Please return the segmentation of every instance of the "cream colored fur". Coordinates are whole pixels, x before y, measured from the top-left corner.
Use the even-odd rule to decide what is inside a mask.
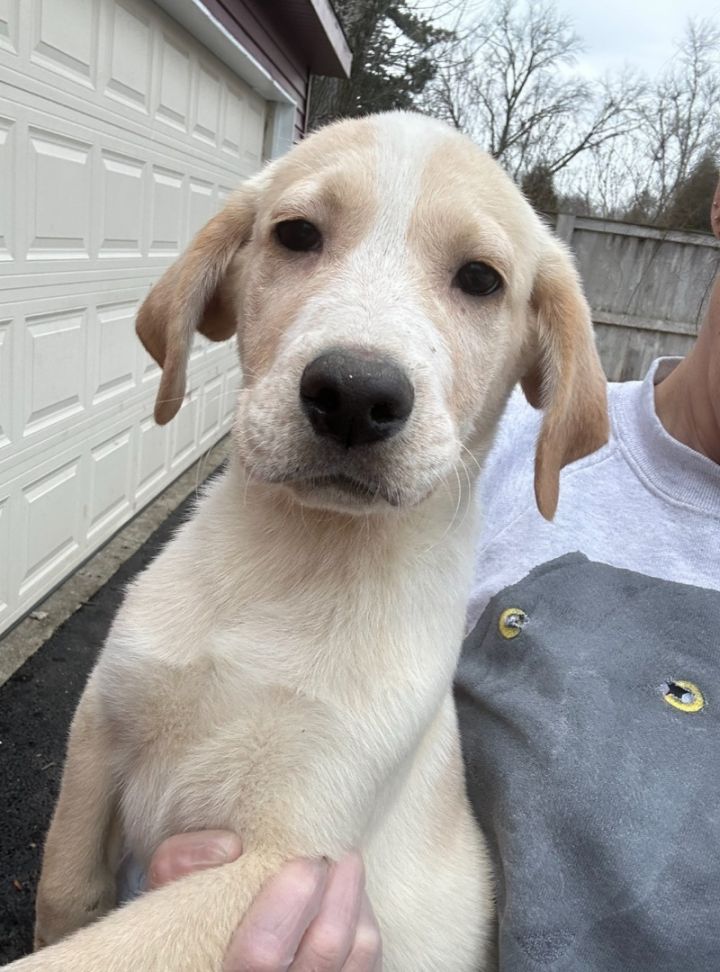
[[[201,972],[219,969],[230,935],[265,879],[291,857],[338,855],[359,846],[366,861],[369,894],[382,931],[386,972],[472,972],[487,967],[492,905],[488,861],[466,798],[451,684],[462,638],[473,559],[473,484],[509,392],[519,378],[547,412],[538,461],[538,501],[551,517],[561,463],[600,446],[606,437],[603,385],[587,313],[570,260],[494,162],[446,127],[415,115],[395,114],[334,125],[313,136],[244,187],[158,284],[139,315],[139,334],[165,369],[156,415],[166,422],[181,403],[188,348],[196,327],[217,340],[237,330],[245,376],[234,432],[235,456],[227,472],[207,489],[192,518],[130,589],[75,715],[58,806],[48,836],[37,903],[37,944],[51,946],[11,968],[100,972]],[[370,448],[335,451],[314,434],[298,403],[298,382],[304,366],[326,348],[337,345],[392,356],[415,384],[415,408],[402,434]],[[246,851],[239,861],[150,893],[84,928],[113,907],[118,854],[126,848],[144,865],[159,842],[173,832],[226,827],[241,833]],[[289,218],[309,218],[324,232],[321,252],[284,253],[272,236],[275,222]],[[488,298],[469,297],[452,284],[459,265],[482,259],[503,273],[504,289]],[[373,484],[372,495],[359,496],[318,481],[327,472],[351,474]]]

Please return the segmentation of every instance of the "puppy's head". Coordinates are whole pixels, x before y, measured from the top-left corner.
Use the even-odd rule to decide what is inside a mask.
[[[155,415],[164,424],[177,412],[185,391],[185,370],[194,330],[218,341],[237,333],[244,378],[233,434],[239,455],[251,478],[285,488],[302,502],[329,508],[363,512],[419,503],[452,475],[466,453],[483,454],[510,391],[519,379],[530,402],[545,411],[536,458],[536,496],[544,516],[555,514],[560,467],[606,442],[605,383],[595,350],[588,309],[569,255],[547,230],[500,167],[465,138],[439,122],[413,114],[393,113],[335,124],[319,131],[240,188],[157,284],[139,311],[137,328],[145,347],[163,368]]]

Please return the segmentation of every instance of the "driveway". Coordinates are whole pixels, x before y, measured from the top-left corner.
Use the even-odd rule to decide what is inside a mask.
[[[192,508],[194,497],[190,497],[160,526],[134,555],[21,666],[0,689],[0,779],[2,783],[2,810],[0,814],[0,965],[20,957],[31,949],[34,901],[43,841],[59,788],[67,733],[77,701],[129,581],[154,558]]]

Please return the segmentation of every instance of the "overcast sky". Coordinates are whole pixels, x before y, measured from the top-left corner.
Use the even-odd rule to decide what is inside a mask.
[[[574,22],[576,31],[584,40],[585,52],[579,59],[580,68],[590,76],[602,76],[606,71],[620,69],[627,63],[651,75],[659,73],[672,57],[674,42],[681,37],[689,17],[713,20],[720,26],[720,0],[555,0],[558,9]],[[456,26],[458,7],[465,5],[467,19],[471,19],[483,5],[483,0],[438,0],[414,0],[414,6],[430,17],[449,11],[442,21],[450,27]]]
[[[652,74],[659,72],[671,58],[674,40],[682,35],[688,17],[708,18],[720,24],[720,0],[556,0],[559,9],[574,20],[577,32],[584,40],[585,52],[580,61],[582,68],[590,74],[602,75],[608,69],[621,68],[625,62]]]

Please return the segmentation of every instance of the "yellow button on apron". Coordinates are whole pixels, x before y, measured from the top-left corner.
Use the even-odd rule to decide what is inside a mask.
[[[526,623],[528,618],[523,610],[515,607],[511,607],[504,610],[500,616],[498,623],[498,630],[502,637],[508,639],[512,639],[518,636]]]
[[[684,712],[696,712],[703,709],[705,702],[702,692],[694,683],[682,680],[674,680],[662,683],[661,690],[664,700],[673,707]]]

